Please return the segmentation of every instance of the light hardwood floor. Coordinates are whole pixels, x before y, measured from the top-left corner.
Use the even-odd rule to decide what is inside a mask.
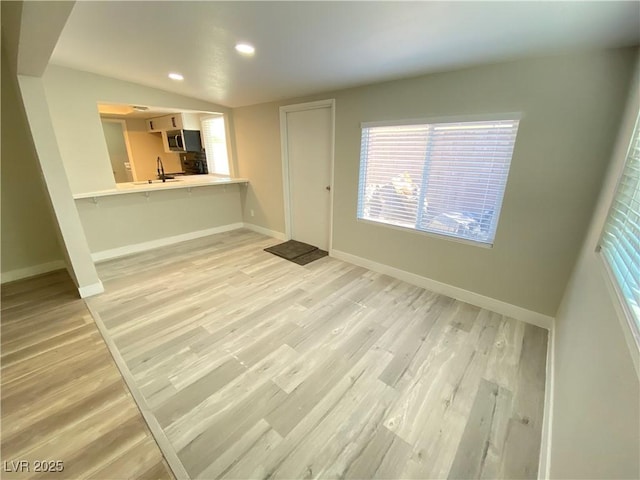
[[[2,461],[1,478],[84,478],[107,479],[132,478],[169,479],[173,477],[124,382],[93,320],[65,270],[2,286],[1,323],[1,443]],[[56,473],[37,471],[36,461],[63,461],[64,471]]]
[[[328,257],[302,267],[262,251],[278,241],[241,229],[104,263],[98,266],[107,291],[88,302],[104,323],[143,397],[143,410],[149,409],[171,465],[195,478],[536,478],[543,414],[547,331]]]

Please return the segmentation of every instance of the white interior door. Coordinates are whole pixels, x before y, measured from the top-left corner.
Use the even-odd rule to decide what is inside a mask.
[[[333,122],[332,103],[305,109],[301,106],[291,111],[286,111],[287,107],[283,107],[286,117],[284,122],[286,130],[286,152],[285,163],[288,159],[288,175],[290,226],[290,234],[293,239],[313,245],[324,250],[329,250],[331,222],[331,177],[333,150]]]

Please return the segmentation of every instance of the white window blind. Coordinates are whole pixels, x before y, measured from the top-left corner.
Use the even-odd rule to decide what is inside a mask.
[[[206,157],[207,157],[208,169],[210,173],[228,176],[230,172],[227,150],[225,122],[223,116],[204,118],[202,121],[202,134]]]
[[[631,143],[629,147],[625,166],[605,224],[600,244],[601,250],[634,322],[637,335],[640,328],[640,158],[640,117],[639,115],[635,128]]]
[[[363,126],[362,130],[358,208],[358,218],[428,232],[446,235],[486,244],[493,243],[518,128],[519,120],[487,121],[381,126]]]

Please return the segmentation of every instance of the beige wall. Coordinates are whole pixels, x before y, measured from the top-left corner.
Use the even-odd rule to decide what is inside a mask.
[[[115,184],[112,173],[96,103],[139,104],[183,110],[215,111],[227,113],[228,109],[215,104],[107,77],[57,66],[50,64],[43,77],[49,107],[58,143],[72,192],[75,194],[114,188]]]
[[[92,199],[75,200],[84,227],[91,252],[95,253],[184,234],[242,222],[240,191],[245,187],[235,184],[225,186],[193,187],[190,192],[186,189],[150,192],[148,198],[142,193],[111,196],[98,198],[95,204]]]
[[[251,107],[233,109],[234,137],[238,177],[251,179],[243,200],[243,214],[245,221],[278,232],[284,232],[283,184],[280,151],[279,104],[270,103]],[[250,216],[253,209],[254,216]]]
[[[564,479],[590,478],[597,479],[620,478],[640,478],[640,395],[639,380],[621,328],[614,302],[605,282],[602,265],[594,252],[588,252],[579,262],[556,322],[553,416],[551,444],[550,478]]]
[[[547,315],[555,314],[586,230],[618,124],[631,75],[634,49],[619,49],[490,65],[390,82],[275,103],[234,109],[235,137],[240,175],[249,178],[251,185],[243,206],[244,220],[275,231],[284,231],[278,106],[325,98],[336,98],[335,162],[333,248]],[[522,112],[522,117],[494,248],[487,249],[357,221],[356,214],[361,122],[502,112]],[[255,217],[248,215],[253,208]]]
[[[146,129],[146,123],[144,119],[127,119],[125,123],[135,170],[137,180],[141,181],[151,179],[157,178],[157,168],[156,163],[157,157],[161,157],[165,172],[178,172],[182,170],[179,153],[165,153],[161,133],[149,133]]]
[[[43,83],[41,78],[24,75],[19,75],[18,80],[25,110],[40,165],[60,232],[67,258],[71,267],[70,271],[82,298],[94,295],[104,290],[92,261],[85,235],[73,200],[71,191],[57,143],[53,126],[50,115]]]
[[[203,101],[98,75],[50,65],[43,77],[47,99],[66,174],[74,194],[114,188],[115,185],[96,103],[140,104],[182,110],[216,111],[227,113],[228,109]],[[151,193],[148,198],[141,194],[100,197],[97,204],[89,200],[79,200],[75,202],[87,240],[89,250],[93,253],[236,223],[242,222],[240,190],[238,186],[198,188]],[[147,141],[151,135],[144,132],[144,122],[131,122],[129,132],[133,157],[152,155],[152,168],[142,173],[143,177],[156,175],[155,162],[160,144]],[[166,171],[179,170],[179,160],[174,164],[161,149]],[[141,141],[141,135],[147,136],[145,141]]]
[[[640,84],[636,75],[632,96],[607,179],[574,274],[565,294],[556,319],[554,350],[554,392],[551,435],[550,478],[564,479],[569,478],[640,478],[640,354],[627,322],[611,289],[611,283],[605,273],[600,255],[595,250],[625,157],[631,134],[640,106],[638,95]]]
[[[1,214],[1,267],[3,280],[17,278],[22,270],[26,274],[37,272],[41,266],[55,262],[63,262],[63,253],[58,242],[58,233],[25,115],[24,108],[19,97],[17,81],[15,76],[11,74],[3,47],[2,52],[1,111]]]

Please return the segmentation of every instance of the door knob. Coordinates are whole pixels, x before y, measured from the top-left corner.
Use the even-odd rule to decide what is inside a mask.
[[[328,185],[324,188],[328,191],[332,190],[331,189],[330,185]]]

